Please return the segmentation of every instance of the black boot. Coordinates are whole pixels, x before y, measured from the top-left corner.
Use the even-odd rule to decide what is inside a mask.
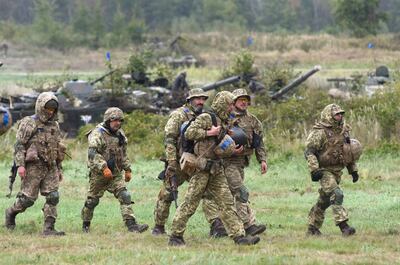
[[[258,225],[254,224],[249,227],[245,229],[246,235],[248,235],[255,236],[255,235],[263,233],[266,229],[266,226],[261,224],[262,225]]]
[[[45,221],[44,226],[43,233],[41,233],[45,236],[64,236],[66,232],[60,231],[55,230],[54,226],[55,222],[55,218],[51,217],[47,217]]]
[[[318,236],[322,235],[322,234],[318,228],[313,225],[309,224],[308,229],[306,235],[313,236]]]
[[[5,227],[10,230],[12,230],[14,229],[16,225],[15,220],[17,214],[19,214],[11,209],[13,208],[9,208],[5,210]]]
[[[219,218],[216,218],[212,223],[210,229],[210,236],[216,238],[224,237],[228,236],[228,234],[222,222]]]
[[[155,226],[152,231],[152,235],[161,235],[166,234],[165,230],[165,226],[163,225],[155,225]]]
[[[256,236],[247,235],[245,236],[244,235],[236,237],[233,239],[236,244],[241,245],[253,245],[257,244],[260,240],[260,238]]]
[[[89,221],[83,221],[82,227],[82,231],[85,233],[89,233],[90,231],[90,226],[91,222]]]
[[[185,242],[182,236],[179,236],[171,235],[169,239],[168,245],[173,246],[184,246],[185,244]]]
[[[338,224],[338,225],[341,231],[343,236],[349,236],[355,234],[356,232],[355,228],[349,226],[346,221],[344,221]]]
[[[125,222],[125,223],[127,227],[129,232],[134,232],[141,233],[147,230],[148,229],[148,225],[146,224],[137,224],[135,219],[127,219]]]

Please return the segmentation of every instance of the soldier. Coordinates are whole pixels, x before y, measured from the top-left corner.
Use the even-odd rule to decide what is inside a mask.
[[[178,162],[183,151],[182,148],[182,140],[180,136],[181,132],[181,128],[183,124],[193,119],[198,115],[202,113],[203,106],[208,97],[208,96],[201,88],[190,90],[187,98],[186,99],[187,103],[171,113],[168,121],[165,127],[165,152],[167,164],[162,185],[159,193],[158,198],[154,212],[155,226],[152,231],[152,235],[158,235],[165,234],[165,224],[168,218],[171,204],[174,199],[173,196],[170,178],[175,175],[176,177],[177,186],[179,186],[189,179],[189,176],[181,171]]]
[[[233,106],[233,96],[231,92],[223,91],[218,93],[213,101],[211,108],[215,114],[205,113],[201,114],[190,124],[185,133],[187,139],[195,141],[194,152],[196,156],[195,161],[205,160],[206,162],[190,177],[188,189],[184,201],[177,210],[173,219],[171,235],[169,239],[169,245],[178,246],[186,244],[183,237],[188,220],[195,212],[203,195],[207,193],[215,200],[221,213],[220,215],[223,222],[236,244],[245,245],[249,245],[259,243],[260,237],[246,236],[243,226],[236,212],[232,195],[229,189],[224,171],[222,158],[225,151],[230,150],[230,155],[234,152],[241,152],[243,148],[235,149],[235,144],[232,140],[226,133],[228,124],[229,114],[232,110]],[[186,163],[183,156],[181,163],[184,169]]]
[[[89,232],[94,210],[105,191],[109,191],[119,200],[122,217],[129,232],[143,232],[148,229],[148,224],[138,224],[135,219],[131,205],[132,203],[130,194],[127,190],[125,183],[131,181],[131,171],[130,162],[127,156],[127,139],[121,127],[124,120],[124,115],[121,109],[115,107],[111,107],[106,110],[104,114],[103,123],[98,124],[95,129],[88,133],[88,167],[90,168],[89,179],[89,189],[87,194],[87,198],[82,209],[81,214],[83,222],[82,229],[85,234]],[[124,179],[122,176],[122,169],[124,172]]]
[[[307,235],[321,235],[320,229],[324,220],[325,210],[330,206],[332,207],[335,224],[339,227],[343,235],[347,236],[355,234],[356,230],[347,224],[348,218],[348,214],[346,210],[342,205],[344,196],[342,191],[339,186],[343,168],[347,167],[348,173],[352,175],[353,182],[357,182],[359,178],[355,162],[361,154],[361,146],[358,141],[351,139],[349,134],[350,128],[344,121],[343,117],[345,112],[341,107],[335,104],[330,104],[325,107],[321,113],[321,121],[315,124],[306,141],[306,146],[305,155],[311,175],[312,181],[319,181],[321,186],[319,190],[319,198],[317,202],[310,210],[308,220],[309,225]],[[345,159],[349,156],[346,150],[353,149],[354,154],[350,155],[355,159]]]
[[[21,178],[21,189],[14,204],[5,211],[5,226],[11,230],[15,228],[15,219],[17,214],[24,212],[27,208],[32,206],[37,199],[39,191],[41,195],[45,196],[46,201],[43,207],[44,219],[44,224],[43,235],[65,235],[64,232],[55,230],[54,226],[57,216],[57,205],[59,201],[59,183],[62,179],[61,164],[63,157],[62,151],[63,146],[60,142],[62,138],[57,120],[58,100],[51,92],[44,92],[39,95],[36,102],[35,111],[35,115],[23,118],[19,124],[16,139],[14,159],[18,170],[18,174]]]
[[[266,225],[257,225],[255,215],[249,204],[249,194],[248,190],[244,184],[244,167],[248,166],[251,156],[255,150],[257,160],[260,164],[261,175],[267,173],[267,157],[263,141],[263,130],[261,122],[253,115],[247,111],[250,101],[250,97],[245,89],[237,89],[233,91],[234,99],[234,110],[231,114],[233,129],[237,126],[245,132],[243,139],[244,148],[243,152],[224,159],[224,166],[229,188],[235,200],[235,204],[237,212],[245,228],[246,234],[255,235],[262,233],[266,230]],[[226,231],[218,215],[218,210],[217,205],[206,197],[203,201],[203,210],[211,226],[210,232],[210,236],[217,237],[227,236]],[[232,136],[237,144],[241,141],[235,139],[235,135]]]

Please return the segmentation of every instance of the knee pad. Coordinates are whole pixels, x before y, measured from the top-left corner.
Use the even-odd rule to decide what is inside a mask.
[[[132,203],[131,200],[131,196],[129,192],[125,189],[124,189],[119,192],[117,197],[121,204],[130,205]]]
[[[93,197],[88,197],[85,202],[85,207],[87,207],[89,209],[94,209],[99,203],[99,198]]]
[[[50,192],[47,196],[46,194],[46,203],[50,205],[56,206],[59,202],[59,195],[58,191],[54,191]]]
[[[337,188],[333,191],[333,195],[334,195],[332,199],[331,200],[331,205],[342,205],[344,197],[343,191],[339,188]]]
[[[34,204],[34,200],[31,199],[26,196],[25,194],[19,193],[17,196],[17,197],[19,201],[19,202],[24,209],[25,207],[25,209],[30,207]]]
[[[247,188],[243,185],[239,188],[239,190],[237,198],[240,202],[245,203],[247,203],[249,198],[249,192]]]

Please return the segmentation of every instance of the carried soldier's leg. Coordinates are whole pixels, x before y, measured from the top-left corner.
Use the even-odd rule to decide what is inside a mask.
[[[240,219],[243,223],[246,233],[250,235],[255,235],[263,233],[266,229],[266,226],[262,224],[258,225],[256,223],[256,219],[254,211],[251,209],[249,201],[249,194],[248,190],[244,184],[244,159],[238,161],[234,161],[225,165],[225,173],[229,187],[235,200],[235,206]]]
[[[175,213],[171,228],[171,235],[169,241],[169,245],[175,246],[184,245],[185,243],[183,237],[184,231],[185,233],[187,223],[189,219],[195,212],[206,189],[210,174],[206,172],[202,171],[194,174],[190,179],[188,189],[185,195],[183,202],[179,207]]]
[[[227,228],[229,236],[232,237],[236,244],[247,245],[257,244],[261,238],[249,235],[245,235],[244,227],[242,222],[237,214],[236,209],[234,205],[234,200],[232,195],[229,189],[226,178],[222,170],[215,174],[211,177],[206,190],[210,193],[213,199],[217,204],[220,211],[220,217],[225,227]]]
[[[152,235],[160,235],[165,234],[165,223],[167,222],[169,215],[170,207],[174,199],[171,190],[170,183],[164,179],[158,197],[154,211],[154,219],[155,225],[152,231]],[[178,187],[182,185],[186,180],[179,174],[177,174],[177,181]]]
[[[41,183],[41,187],[40,188],[41,194],[45,196],[45,203],[43,207],[44,218],[44,222],[43,235],[53,235],[60,236],[66,234],[62,231],[57,231],[54,227],[57,217],[57,205],[59,202],[59,194],[58,190],[59,184],[59,179],[55,167],[48,171],[45,177]]]
[[[28,208],[32,206],[37,198],[39,192],[39,188],[41,179],[40,175],[34,175],[38,170],[31,164],[26,165],[26,175],[21,181],[21,185],[20,192],[16,195],[16,200],[12,206],[5,210],[5,225],[7,229],[13,230],[16,225],[15,219],[17,214],[24,212]]]
[[[82,231],[86,233],[90,231],[91,220],[92,220],[95,207],[99,204],[100,198],[103,196],[108,184],[102,175],[98,176],[94,175],[95,174],[90,174],[89,179],[89,187],[86,200],[83,207],[81,211],[81,217],[83,222],[82,225]]]

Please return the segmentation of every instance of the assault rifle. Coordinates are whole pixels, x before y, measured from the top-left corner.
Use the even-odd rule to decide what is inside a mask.
[[[17,171],[18,167],[16,165],[15,161],[14,161],[12,166],[10,170],[11,175],[9,177],[9,193],[5,196],[8,198],[10,198],[12,193],[13,187],[13,185],[16,179]]]

